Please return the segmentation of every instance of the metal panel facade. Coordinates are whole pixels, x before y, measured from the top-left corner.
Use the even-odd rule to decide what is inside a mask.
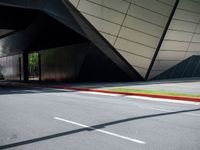
[[[117,50],[131,65],[134,68],[144,77],[149,66],[152,58],[154,54],[160,38],[164,29],[166,23],[173,7],[174,1],[170,0],[169,5],[165,5],[162,1],[152,0],[83,0],[77,1],[71,0],[72,3],[97,29]]]
[[[151,73],[150,77],[154,77],[165,71],[193,55],[200,55],[200,2],[196,1],[188,0],[180,0],[178,7],[176,11],[169,27],[169,29],[162,44],[161,48],[159,52]],[[163,1],[164,4],[169,5],[167,4]]]

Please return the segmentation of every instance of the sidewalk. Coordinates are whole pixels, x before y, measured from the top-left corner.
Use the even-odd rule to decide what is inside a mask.
[[[200,97],[180,96],[169,95],[157,94],[153,94],[134,92],[133,92],[112,91],[113,88],[127,88],[136,89],[149,90],[149,89],[153,90],[157,90],[171,92],[183,93],[192,94],[200,94],[200,81],[198,80],[184,80],[182,81],[176,81],[148,82],[143,82],[115,83],[75,83],[77,84],[71,83],[53,83],[49,84],[48,82],[41,82],[43,83],[35,82],[24,83],[22,82],[5,82],[7,81],[0,82],[0,86],[11,86],[30,87],[47,88],[51,88],[67,90],[81,91],[94,92],[106,93],[113,94],[117,94],[147,97],[156,98],[166,99],[175,100],[179,100],[196,102],[200,102]]]

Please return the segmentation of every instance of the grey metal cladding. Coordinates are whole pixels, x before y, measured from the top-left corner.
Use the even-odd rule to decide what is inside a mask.
[[[65,4],[68,9],[76,20],[80,25],[80,26],[87,36],[90,41],[95,45],[108,57],[116,64],[133,79],[143,80],[143,77],[133,68],[130,65],[116,50],[113,46],[108,43],[106,39],[101,35],[99,33],[80,13],[70,2],[65,0]]]
[[[193,56],[192,56],[182,61],[176,65],[165,71],[154,78],[152,78],[157,80],[161,79],[172,79],[181,78],[185,78],[200,77],[200,71],[199,73],[200,67],[200,56],[195,55]]]
[[[0,5],[5,5],[17,7],[30,9],[41,10],[47,14],[48,15],[52,17],[66,26],[90,40],[97,48],[121,69],[125,73],[133,80],[143,80],[143,77],[125,60],[116,50],[113,46],[109,44],[105,38],[86,20],[80,13],[69,1],[56,0],[52,0],[44,1],[46,0],[38,1],[38,0],[34,2],[29,0],[14,0],[16,1],[8,0],[0,0]]]
[[[48,1],[44,6],[42,10],[52,17],[56,19],[67,26],[71,28],[78,33],[87,38],[87,37],[80,26],[77,22],[73,17],[69,11],[66,7],[61,0],[50,0],[52,1]]]

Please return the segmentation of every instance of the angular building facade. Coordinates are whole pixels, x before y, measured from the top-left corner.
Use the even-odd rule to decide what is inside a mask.
[[[12,80],[28,80],[30,76],[29,55],[34,52],[38,53],[38,79],[44,81],[71,81],[75,82],[106,81],[136,81],[156,79],[162,79],[192,77],[200,77],[199,69],[200,67],[200,61],[198,56],[200,51],[200,2],[197,0],[100,0],[17,0],[0,0],[0,69],[5,79]],[[191,65],[196,66],[191,69]]]

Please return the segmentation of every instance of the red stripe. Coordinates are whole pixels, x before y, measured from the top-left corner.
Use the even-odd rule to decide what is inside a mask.
[[[182,100],[187,101],[200,102],[200,98],[189,97],[179,96],[173,96],[165,95],[149,94],[137,93],[133,92],[129,93],[130,92],[120,92],[112,91],[104,90],[100,90],[85,88],[75,88],[69,87],[57,86],[53,86],[50,88],[56,88],[70,90],[80,91],[84,91],[97,92],[102,93],[117,94],[127,95],[138,96],[148,97],[155,98],[169,99],[176,100]]]

